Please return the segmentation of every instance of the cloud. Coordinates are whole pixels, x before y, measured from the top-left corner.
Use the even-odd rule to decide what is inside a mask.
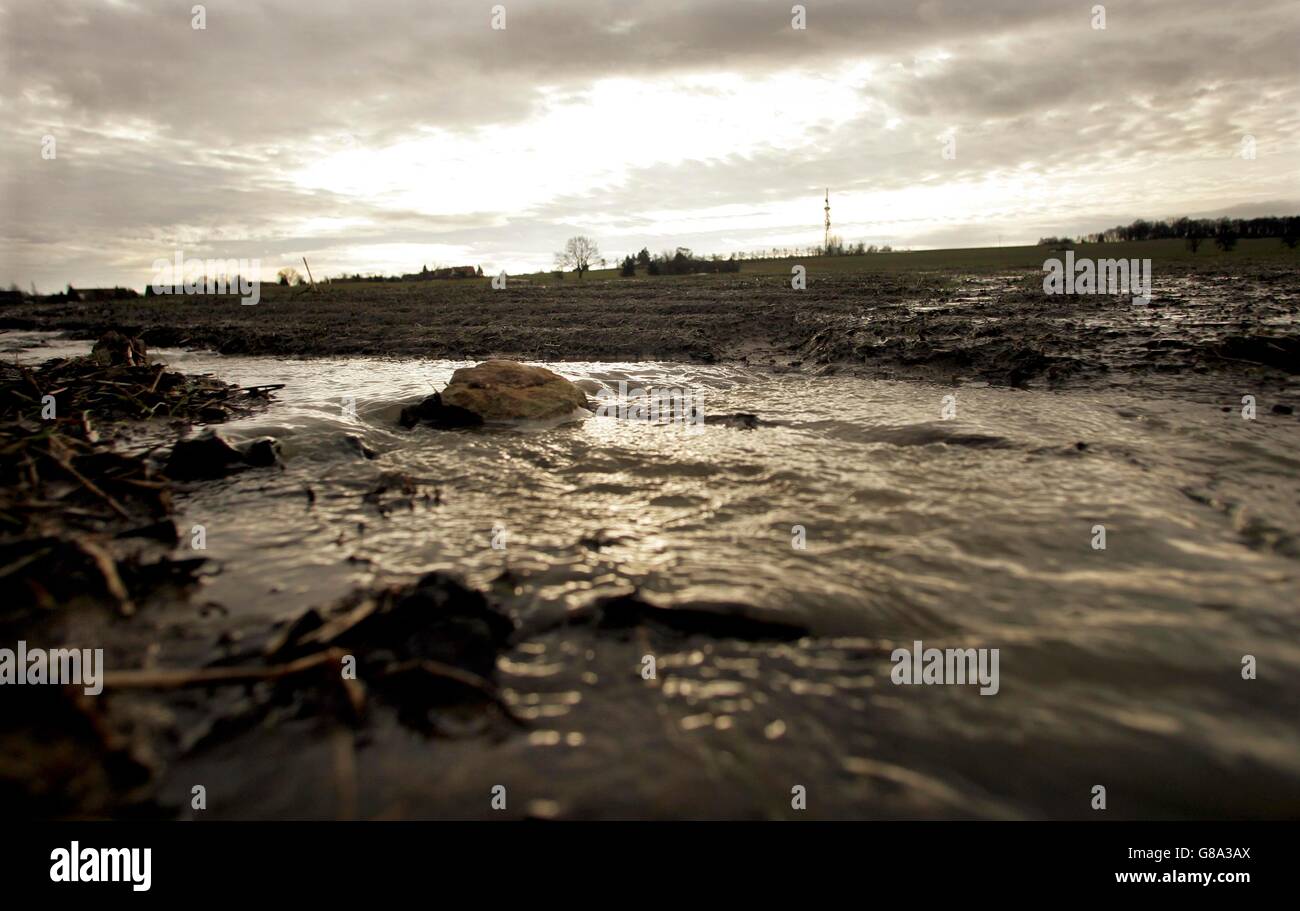
[[[1210,0],[1108,2],[1106,30],[1093,29],[1091,4],[1060,0],[809,2],[806,31],[791,29],[790,3],[744,0],[681,2],[506,2],[507,28],[493,30],[489,3],[208,2],[205,30],[191,28],[190,3],[27,0],[0,6],[0,281],[144,284],[151,261],[182,245],[188,255],[261,256],[268,264],[313,254],[331,269],[364,272],[409,253],[414,262],[459,252],[494,269],[544,267],[570,230],[595,232],[608,253],[681,243],[706,252],[820,242],[821,189],[831,186],[836,230],[848,239],[923,245],[1035,240],[1038,234],[1102,228],[1120,211],[1151,217],[1261,204],[1300,179],[1299,10],[1291,0],[1259,0],[1247,12]],[[1257,138],[1257,160],[1236,155],[1244,134]],[[44,135],[57,137],[57,159],[39,156]],[[955,136],[956,159],[942,157],[942,136]]]

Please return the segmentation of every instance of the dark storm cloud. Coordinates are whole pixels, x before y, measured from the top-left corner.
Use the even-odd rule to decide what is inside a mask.
[[[537,84],[578,85],[606,76],[651,76],[703,68],[768,71],[794,65],[824,66],[844,57],[902,54],[949,40],[1035,26],[1078,4],[1008,0],[942,4],[925,2],[809,3],[807,31],[792,31],[789,2],[506,2],[507,29],[491,30],[489,3],[369,2],[208,2],[205,30],[192,29],[188,3],[94,3],[41,0],[7,4],[4,14],[6,103],[18,104],[32,90],[84,124],[145,117],[169,133],[187,137],[204,128],[212,144],[239,139],[264,143],[327,127],[383,136],[419,124],[452,126],[509,120],[527,114]]]

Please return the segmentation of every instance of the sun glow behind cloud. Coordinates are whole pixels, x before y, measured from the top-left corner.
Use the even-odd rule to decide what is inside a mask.
[[[833,195],[834,232],[846,239],[862,236],[904,236],[919,226],[932,228],[953,221],[966,221],[973,213],[990,220],[1012,219],[1046,192],[1048,179],[1040,175],[1021,176],[1001,175],[977,181],[964,181],[884,191],[860,191],[838,192]],[[655,231],[668,236],[725,231],[777,231],[809,221],[809,213],[819,199],[786,200],[762,206],[730,205],[696,209],[655,210],[638,213],[638,220],[624,224],[615,216],[596,224],[608,236],[644,234],[646,228],[639,219],[651,219]],[[807,233],[797,242],[808,243]]]
[[[402,142],[380,148],[350,148],[307,164],[291,177],[300,187],[362,197],[372,204],[431,215],[483,213],[519,214],[564,197],[598,194],[601,189],[623,185],[633,171],[690,162],[733,161],[767,149],[788,152],[815,145],[819,130],[841,118],[858,114],[869,104],[842,72],[830,78],[792,72],[755,80],[732,74],[708,74],[653,81],[603,79],[584,91],[542,90],[538,114],[520,123],[456,134],[430,127]]]

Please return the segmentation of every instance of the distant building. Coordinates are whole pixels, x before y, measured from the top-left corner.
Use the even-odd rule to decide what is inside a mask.
[[[473,266],[455,266],[430,270],[425,267],[421,272],[402,275],[403,280],[422,280],[445,279],[473,278],[482,274],[480,269]]]
[[[91,302],[138,298],[139,294],[134,289],[117,287],[107,288],[73,289],[70,285],[66,296],[68,300]]]

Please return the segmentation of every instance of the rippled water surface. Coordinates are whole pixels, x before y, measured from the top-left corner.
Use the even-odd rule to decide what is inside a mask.
[[[445,568],[494,593],[523,626],[520,644],[500,663],[501,681],[531,729],[495,738],[425,739],[391,731],[353,757],[360,786],[347,805],[361,815],[485,815],[483,793],[500,781],[520,797],[511,812],[567,816],[791,816],[790,787],[806,785],[811,816],[1089,816],[1092,787],[1106,785],[1111,816],[1293,816],[1300,812],[1297,584],[1299,423],[1260,402],[1258,420],[1242,419],[1239,390],[1112,387],[1083,392],[954,387],[680,364],[551,364],[566,377],[690,389],[710,414],[753,412],[770,423],[757,428],[660,426],[602,416],[556,426],[447,431],[399,428],[397,410],[442,387],[458,363],[369,359],[300,361],[161,352],[171,367],[244,384],[285,383],[269,411],[224,425],[232,439],[269,434],[283,442],[286,466],[196,486],[180,498],[179,526],[203,525],[217,571],[197,598],[225,606],[230,624],[288,617],[359,587]],[[553,625],[567,611],[632,587],[665,603],[738,602],[798,619],[813,635],[789,644],[641,633],[617,637]],[[1001,683],[996,697],[962,686],[897,687],[890,682],[890,650],[913,644],[999,648]],[[301,786],[270,775],[239,774],[231,815],[334,815],[341,810],[303,774]],[[182,758],[179,767],[215,775],[251,751],[307,768],[332,768],[338,757],[328,738],[305,735],[292,743],[271,739]],[[1242,656],[1256,656],[1259,679],[1242,680]],[[657,656],[657,679],[641,679],[643,655]],[[348,437],[353,433],[378,455],[367,460]],[[943,420],[944,396],[955,396],[956,417]],[[1093,548],[1097,526],[1105,526],[1106,549]]]

